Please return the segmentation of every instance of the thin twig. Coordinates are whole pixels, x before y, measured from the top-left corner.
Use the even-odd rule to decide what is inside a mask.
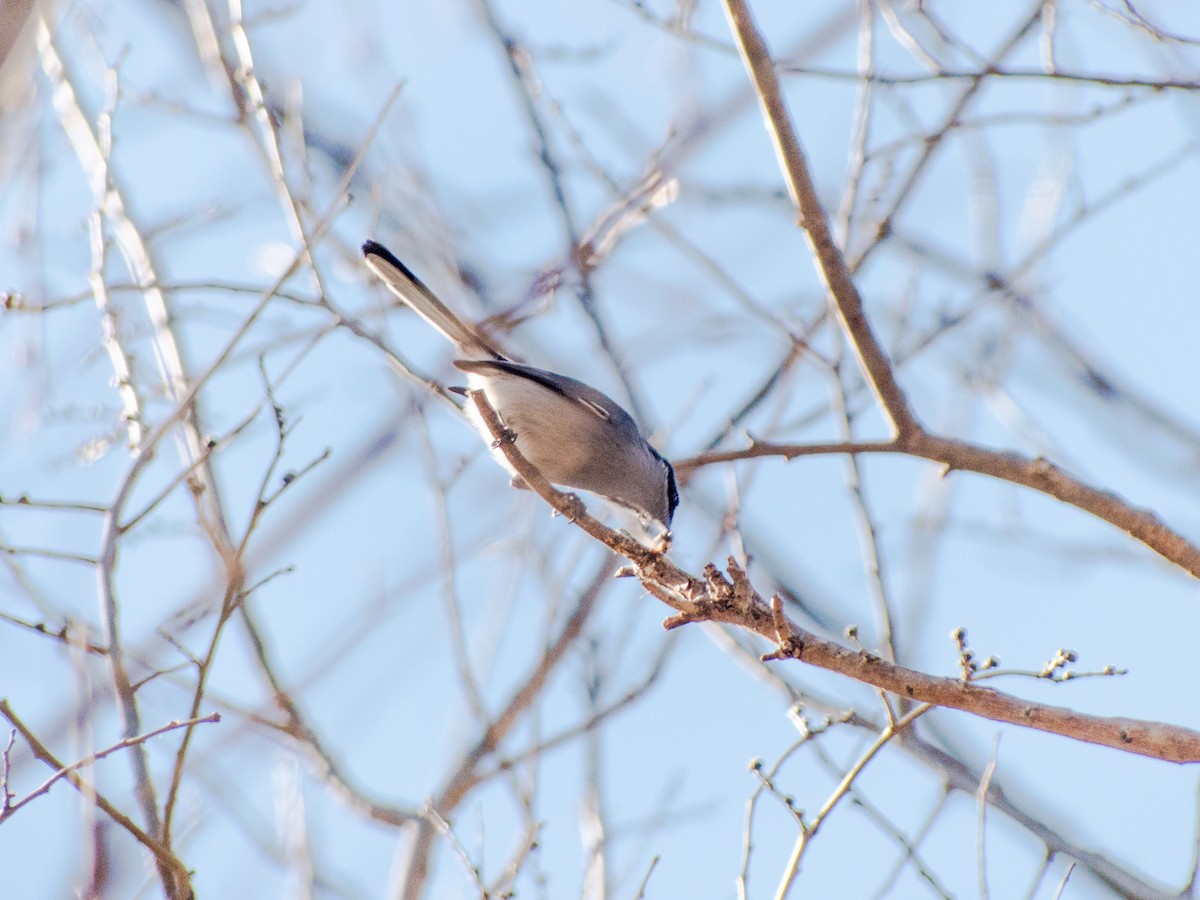
[[[804,853],[824,822],[844,796],[848,794],[855,781],[865,768],[896,735],[902,733],[911,723],[934,707],[929,704],[923,704],[914,708],[894,723],[889,723],[872,744],[849,770],[818,812],[809,822],[803,824],[775,896],[777,900],[783,900],[790,891],[797,875]]]
[[[649,880],[661,858],[657,853],[652,859],[645,874],[639,885],[638,893],[634,896],[634,900],[643,900],[646,896],[646,890]]]
[[[119,810],[72,769],[62,776],[85,796],[92,797],[97,806],[153,854],[158,864],[171,874],[171,879],[165,887],[171,889],[172,896],[184,900],[191,900],[193,894],[190,881],[191,874],[180,860],[169,848],[146,832]],[[0,712],[22,736],[36,757],[57,771],[69,768],[43,745],[15,714],[6,700],[0,700]]]
[[[621,359],[611,339],[596,298],[592,277],[591,250],[583,244],[567,190],[561,164],[554,151],[536,100],[545,92],[537,77],[529,51],[503,27],[490,0],[475,0],[488,28],[505,53],[510,75],[517,89],[521,107],[537,145],[537,159],[545,173],[567,242],[570,263],[578,279],[576,298],[593,327],[601,348],[621,382],[635,417],[644,424],[648,421],[640,395],[635,389],[628,367]]]
[[[87,756],[59,769],[41,785],[15,803],[6,803],[6,808],[0,812],[0,824],[10,816],[33,799],[48,792],[56,782],[67,777],[76,770],[90,766],[97,761],[114,753],[144,742],[173,730],[204,724],[221,722],[220,713],[215,712],[208,715],[182,721],[172,721],[161,727],[132,738],[126,738],[107,748]],[[12,710],[5,701],[0,701],[0,712],[8,718]]]
[[[585,590],[557,636],[549,645],[538,662],[513,693],[505,706],[477,740],[463,755],[429,807],[447,817],[481,781],[479,766],[482,761],[495,752],[523,715],[541,694],[551,674],[563,660],[583,632],[583,627],[590,618],[604,586],[610,584],[614,566],[611,558],[606,558]],[[434,830],[428,819],[422,819],[411,841],[400,897],[415,900],[419,897],[428,875],[433,847]]]
[[[980,897],[984,900],[989,900],[990,894],[988,886],[986,858],[986,830],[987,796],[997,767],[1000,736],[998,733],[994,738],[988,763],[981,778],[976,796],[978,811],[977,860]]]
[[[14,498],[0,496],[0,506],[5,506],[18,508],[89,512],[103,514],[107,509],[105,505],[89,503],[81,501],[60,501],[31,499],[28,494],[22,493]]]
[[[887,86],[917,86],[948,81],[977,81],[983,79],[1020,81],[1024,80],[1092,84],[1104,87],[1143,89],[1150,92],[1176,91],[1193,92],[1200,90],[1200,83],[1193,79],[1156,79],[1114,76],[1100,73],[1074,72],[1057,69],[1050,71],[1035,69],[1005,68],[995,64],[972,71],[946,69],[939,66],[936,72],[909,75],[889,74],[874,72],[865,74],[861,71],[795,64],[783,62],[777,68],[784,73],[841,81],[868,81],[872,84]]]

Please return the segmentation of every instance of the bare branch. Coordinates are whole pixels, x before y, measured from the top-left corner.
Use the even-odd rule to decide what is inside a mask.
[[[58,770],[40,786],[15,803],[5,803],[5,807],[0,813],[0,824],[31,800],[48,792],[57,781],[64,779],[77,770],[93,765],[97,761],[119,751],[147,741],[168,732],[181,728],[189,728],[201,724],[221,722],[220,713],[215,712],[208,715],[183,721],[172,721],[163,726],[132,738],[126,738],[105,749],[78,760]],[[6,701],[0,700],[0,712],[11,720],[12,711]]]
[[[776,900],[784,900],[796,878],[805,852],[818,832],[822,824],[841,800],[849,793],[856,780],[865,768],[894,737],[899,734],[918,718],[933,708],[929,703],[914,708],[900,719],[889,723],[859,759],[847,772],[816,815],[808,822],[801,821],[801,830],[776,893]]]
[[[931,676],[887,661],[862,649],[856,653],[797,626],[782,616],[782,604],[776,597],[769,608],[730,559],[731,584],[710,564],[706,579],[695,578],[668,561],[666,557],[607,527],[584,512],[578,498],[558,492],[520,453],[481,391],[472,391],[470,396],[513,469],[542,497],[584,531],[634,563],[634,571],[647,590],[679,612],[664,623],[668,629],[699,621],[731,623],[755,632],[779,645],[763,659],[799,659],[888,691],[907,700],[961,710],[987,718],[1171,762],[1200,762],[1200,732],[1170,724],[1125,718],[1091,716],[1063,708],[1033,703],[961,680]],[[735,602],[735,596],[744,591],[752,602]]]
[[[865,314],[863,302],[840,250],[835,242],[809,170],[807,161],[785,105],[769,51],[743,0],[725,0],[725,8],[746,66],[755,85],[792,201],[798,212],[820,275],[866,378],[871,385],[896,434],[901,437],[919,429],[919,424],[895,375],[889,358]]]
[[[175,854],[166,846],[140,828],[72,769],[63,763],[48,750],[15,714],[6,700],[0,700],[0,712],[22,736],[36,757],[57,771],[64,772],[63,777],[85,796],[93,798],[97,806],[153,854],[159,866],[171,874],[171,879],[164,885],[174,900],[191,900],[193,893],[191,885],[191,874]]]
[[[799,456],[835,453],[895,453],[919,457],[942,464],[948,471],[957,470],[975,472],[1024,486],[1058,499],[1113,525],[1195,577],[1200,578],[1200,547],[1166,525],[1151,511],[1133,506],[1114,494],[1085,484],[1044,458],[1027,457],[1015,452],[991,450],[962,441],[918,431],[893,441],[790,445],[756,442],[748,449],[733,451],[711,451],[677,463],[677,470],[689,472],[700,466],[737,460],[776,456],[791,459]]]

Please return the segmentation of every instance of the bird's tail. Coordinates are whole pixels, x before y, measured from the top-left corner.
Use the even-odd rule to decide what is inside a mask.
[[[505,358],[486,342],[475,330],[460,319],[413,273],[388,248],[370,239],[362,245],[362,251],[368,266],[387,286],[392,292],[455,345],[461,355],[468,358],[487,359]]]

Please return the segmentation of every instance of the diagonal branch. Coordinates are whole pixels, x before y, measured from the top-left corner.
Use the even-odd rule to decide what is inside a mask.
[[[220,714],[215,712],[206,716],[193,718],[182,721],[172,721],[163,726],[132,738],[126,738],[100,751],[93,753],[59,769],[41,785],[15,803],[9,803],[7,796],[3,797],[4,808],[0,810],[0,824],[32,800],[47,793],[57,781],[69,778],[76,770],[90,766],[96,762],[114,753],[145,742],[167,732],[182,728],[189,728],[199,724],[220,722]],[[0,714],[15,724],[15,716],[6,700],[0,700]]]
[[[1047,460],[994,451],[929,433],[921,426],[895,376],[891,362],[866,317],[862,301],[841,252],[833,240],[826,215],[816,194],[803,150],[784,102],[772,58],[744,0],[724,0],[728,16],[760,101],[790,193],[827,290],[866,377],[895,432],[892,441],[858,445],[879,452],[905,453],[939,462],[951,468],[978,472],[1033,488],[1079,508],[1111,523],[1196,577],[1200,577],[1200,548],[1161,522],[1153,513],[1134,507],[1113,494],[1086,485]],[[743,455],[793,455],[797,453],[769,454],[759,444]],[[693,463],[716,461],[717,454],[705,454]],[[862,452],[847,445],[845,452]]]
[[[866,378],[898,436],[919,430],[920,426],[894,373],[893,366],[864,312],[863,304],[841,251],[835,243],[826,214],[818,197],[803,149],[793,128],[769,51],[745,3],[740,0],[725,0],[726,11],[746,66],[757,90],[766,120],[792,201],[800,215],[799,225],[803,228],[816,262],[818,271]]]
[[[1092,716],[1065,708],[1034,703],[963,679],[934,676],[890,662],[864,649],[853,650],[798,627],[783,614],[782,600],[774,596],[769,606],[733,559],[727,560],[728,577],[710,563],[703,579],[694,577],[670,562],[663,553],[648,548],[588,515],[578,497],[558,491],[521,454],[481,390],[468,394],[504,456],[526,484],[574,524],[634,564],[620,574],[635,575],[648,591],[680,613],[663,623],[668,629],[695,622],[717,622],[734,625],[758,634],[778,647],[763,660],[795,659],[857,680],[912,701],[956,709],[995,721],[1025,727],[1174,763],[1200,762],[1200,732],[1170,724],[1119,717]]]
[[[528,709],[539,699],[552,674],[576,644],[595,609],[605,586],[610,583],[614,566],[612,557],[604,560],[555,638],[533,669],[513,692],[508,702],[461,758],[439,793],[430,800],[428,811],[422,816],[409,848],[400,897],[409,900],[420,897],[428,877],[433,853],[433,840],[437,831],[436,817],[449,817],[472,790],[493,773],[480,771],[481,763],[497,751]]]
[[[171,874],[172,896],[185,900],[191,900],[194,895],[191,884],[191,874],[177,856],[164,844],[143,830],[89,784],[71,768],[58,759],[28,728],[21,719],[17,717],[6,700],[0,700],[0,712],[22,736],[36,757],[58,772],[63,772],[62,776],[86,797],[91,798],[102,811],[128,832],[154,855],[160,868]]]

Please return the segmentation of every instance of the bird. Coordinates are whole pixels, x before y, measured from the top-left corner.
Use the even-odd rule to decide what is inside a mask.
[[[604,393],[574,378],[511,360],[504,356],[450,310],[405,264],[379,242],[368,240],[361,246],[366,265],[395,295],[455,346],[454,366],[466,374],[469,389],[452,389],[469,397],[464,409],[472,425],[492,448],[494,458],[513,476],[513,486],[526,487],[496,443],[466,390],[480,390],[509,433],[515,436],[515,447],[550,483],[596,494],[634,512],[642,523],[656,522],[663,530],[663,538],[669,538],[671,523],[680,499],[673,465],[650,444],[631,415]]]

